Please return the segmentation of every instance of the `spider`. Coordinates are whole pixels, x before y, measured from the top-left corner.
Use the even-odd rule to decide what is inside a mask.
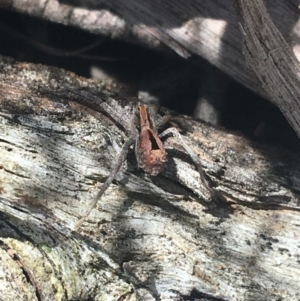
[[[94,198],[88,206],[87,211],[77,223],[74,229],[78,229],[89,215],[94,207],[116,177],[121,168],[123,163],[126,159],[129,148],[131,145],[135,144],[135,154],[139,168],[143,169],[144,171],[152,176],[155,176],[162,172],[166,165],[167,161],[166,152],[161,138],[169,134],[172,134],[177,137],[181,145],[190,156],[197,167],[203,185],[211,197],[216,193],[208,184],[205,178],[201,163],[197,156],[187,144],[186,144],[181,135],[175,127],[170,127],[158,135],[155,124],[152,118],[153,110],[154,107],[144,104],[139,104],[137,108],[137,113],[139,121],[139,131],[135,125],[136,114],[132,114],[132,118],[130,122],[131,126],[128,132],[128,137],[124,143],[118,156],[116,162],[111,171],[108,177]],[[170,118],[164,118],[162,123],[164,123]]]

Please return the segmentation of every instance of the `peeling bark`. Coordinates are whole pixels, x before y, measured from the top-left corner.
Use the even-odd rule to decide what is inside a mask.
[[[186,141],[200,158],[207,178],[213,187],[226,198],[208,203],[202,194],[200,177],[191,161],[174,138],[167,139],[165,143],[168,150],[168,162],[166,170],[156,178],[148,176],[138,169],[133,153],[129,154],[121,172],[78,232],[71,230],[108,175],[119,148],[126,136],[126,130],[121,126],[131,112],[130,98],[122,87],[108,82],[93,82],[58,69],[16,62],[1,57],[0,68],[0,151],[1,157],[0,180],[0,211],[1,292],[3,300],[189,300],[197,298],[204,300],[299,300],[299,193],[299,153],[251,142],[237,133],[231,133],[196,122],[187,117],[173,114],[170,123],[181,131]],[[83,91],[87,97],[82,97],[74,92]]]

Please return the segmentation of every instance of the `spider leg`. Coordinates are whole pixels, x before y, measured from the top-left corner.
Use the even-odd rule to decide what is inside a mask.
[[[83,216],[77,223],[75,226],[75,230],[79,229],[82,224],[87,217],[88,217],[90,213],[104,193],[109,187],[112,182],[115,178],[119,171],[122,166],[122,165],[126,158],[128,151],[129,147],[136,141],[133,137],[129,137],[124,143],[120,152],[117,157],[117,159],[116,163],[110,173],[108,177],[93,200],[88,206],[88,208],[86,212]]]
[[[159,136],[160,138],[165,136],[171,133],[172,134],[178,139],[181,145],[189,155],[193,161],[196,166],[200,176],[201,182],[202,180],[203,185],[208,192],[207,194],[207,198],[209,201],[216,195],[216,191],[211,188],[208,183],[205,177],[201,162],[197,155],[194,152],[186,143],[179,132],[178,131],[175,127],[171,127],[162,132]]]
[[[161,119],[157,121],[156,126],[159,130],[161,128],[170,121],[171,117],[171,115],[164,115]]]

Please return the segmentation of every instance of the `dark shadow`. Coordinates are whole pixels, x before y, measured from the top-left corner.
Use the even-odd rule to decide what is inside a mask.
[[[57,66],[70,70],[86,77],[91,77],[91,65],[98,66],[101,70],[121,82],[128,84],[134,97],[146,82],[149,93],[161,99],[163,104],[183,114],[192,114],[198,97],[199,84],[210,70],[209,63],[196,56],[192,56],[189,60],[182,59],[174,53],[163,54],[127,43],[88,33],[82,30],[61,25],[10,12],[5,10],[0,10],[0,53],[13,57],[18,60]],[[298,140],[288,123],[277,108],[262,98],[233,82],[229,87],[224,104],[219,109],[221,113],[221,125],[229,129],[241,131],[252,139],[292,147],[300,148]],[[136,10],[131,8],[137,6],[143,13],[146,3],[149,10],[154,11],[160,6],[160,17],[164,12],[169,15],[169,6],[163,2],[131,1],[124,6],[121,1],[117,2],[97,3],[93,1],[83,2],[60,1],[76,7],[83,6],[90,9],[108,9],[117,15],[121,16],[130,24],[136,20],[163,30],[177,28],[186,21],[179,18],[159,20],[147,17],[141,13],[137,16],[131,16]],[[231,0],[226,0],[223,6],[213,8],[213,3],[210,11],[199,11],[200,0],[193,2],[194,11],[189,12],[190,18],[206,18],[227,21],[224,36],[236,37],[237,47],[241,50],[242,37],[236,25],[239,20]],[[285,20],[286,27],[282,28],[281,16],[276,15],[276,4],[269,0],[267,7],[276,26],[280,29],[284,36],[289,36],[294,24],[299,20],[297,14],[291,16],[290,20]],[[225,64],[234,64],[228,60],[229,45],[222,43],[218,55]],[[99,40],[99,44],[84,52],[85,57],[66,55],[94,43]],[[297,2],[293,0],[282,4],[288,10],[297,10]],[[32,43],[34,41],[61,51],[55,54]],[[172,5],[177,5],[179,10],[185,11],[186,5],[179,1],[175,1]],[[242,51],[237,51],[238,59],[243,60]],[[228,22],[230,16],[237,23]],[[96,57],[100,60],[92,59]]]

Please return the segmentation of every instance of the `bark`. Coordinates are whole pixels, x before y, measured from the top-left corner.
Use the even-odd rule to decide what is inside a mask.
[[[185,140],[200,158],[207,178],[211,184],[223,197],[208,203],[203,196],[200,177],[193,163],[174,138],[168,138],[165,143],[168,149],[168,163],[165,171],[157,177],[150,177],[138,169],[133,152],[129,155],[114,183],[107,191],[82,227],[77,231],[72,230],[110,171],[126,133],[123,127],[133,107],[123,100],[131,100],[125,89],[113,83],[87,80],[58,69],[16,62],[1,57],[0,70],[0,153],[1,159],[0,180],[0,199],[1,221],[0,235],[1,269],[1,299],[6,300],[261,300],[299,300],[299,264],[299,173],[300,161],[298,153],[251,142],[237,133],[231,133],[196,122],[185,116],[172,115],[170,123],[181,131]]]
[[[239,25],[240,20],[237,15],[232,0],[208,1],[183,1],[174,0],[167,3],[163,1],[142,1],[138,0],[122,1],[109,1],[101,0],[95,1],[59,2],[55,0],[45,1],[38,0],[27,2],[21,0],[13,1],[5,0],[6,6],[17,11],[55,22],[78,27],[90,32],[146,45],[155,49],[171,49],[183,57],[201,56],[245,86],[265,96],[266,95],[254,74],[246,64],[242,52],[242,34]],[[300,57],[299,48],[298,1],[269,0],[265,2],[272,19],[277,27],[293,49],[297,57]]]

